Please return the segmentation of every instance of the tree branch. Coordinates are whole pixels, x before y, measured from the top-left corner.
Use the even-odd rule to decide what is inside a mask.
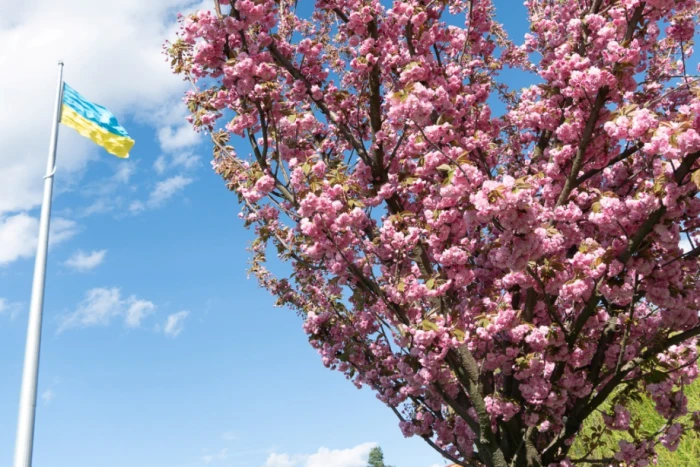
[[[617,259],[624,265],[640,247],[645,238],[659,222],[668,209],[664,206],[661,206],[650,214],[646,221],[644,221],[630,240],[626,249],[619,254]],[[700,151],[687,155],[683,160],[681,164],[674,172],[674,179],[677,185],[682,185],[685,178],[691,170],[692,166],[700,157]]]
[[[307,89],[307,93],[328,120],[339,129],[341,133],[346,140],[358,153],[366,164],[372,166],[369,156],[360,140],[355,137],[348,126],[337,121],[333,116],[330,110],[322,99],[315,99],[311,94],[310,85],[307,79],[303,75],[292,63],[292,62],[283,55],[273,41],[268,47],[275,61],[296,79],[304,82]]]
[[[455,350],[451,349],[448,353],[447,360],[450,365],[467,392],[471,402],[477,414],[479,425],[479,436],[481,444],[485,446],[486,450],[485,454],[490,457],[489,461],[493,467],[508,467],[503,451],[496,441],[491,426],[490,416],[487,411],[484,399],[479,386],[479,371],[478,364],[466,345],[462,345],[459,349]]]
[[[586,181],[594,176],[615,164],[621,161],[626,159],[637,152],[637,151],[644,146],[641,144],[637,144],[627,149],[611,160],[606,166],[602,168],[594,169],[589,170],[575,180],[575,187],[579,186]]]
[[[373,137],[373,142],[376,146],[374,149],[374,157],[375,177],[384,182],[386,178],[384,168],[384,151],[382,143],[376,143],[376,135],[382,129],[381,112],[382,97],[381,92],[381,78],[380,74],[379,61],[376,62],[371,69],[369,76],[369,86],[370,90],[369,103],[369,114]],[[376,18],[368,23],[368,29],[371,37],[376,41],[378,40],[378,31]]]
[[[618,373],[613,375],[600,391],[591,399],[589,403],[575,412],[569,417],[563,430],[550,444],[543,452],[542,457],[545,464],[552,462],[557,451],[565,441],[576,433],[585,419],[598,407],[605,401],[614,390],[624,379],[627,375],[655,356],[673,346],[684,342],[696,336],[700,335],[700,325],[678,334],[650,348],[640,356],[627,362]]]
[[[561,193],[556,202],[556,207],[561,206],[566,203],[571,192],[575,187],[576,180],[583,164],[583,160],[587,147],[590,142],[599,117],[600,112],[606,102],[609,91],[608,87],[603,87],[598,92],[590,113],[575,155],[572,162],[572,166]]]
[[[606,101],[610,91],[607,86],[600,89],[598,92],[587,121],[572,164],[571,170],[560,195],[556,202],[556,206],[561,206],[566,203],[571,192],[575,187],[575,182],[581,169],[585,152],[592,138],[601,111]],[[626,46],[631,41],[638,23],[641,19],[646,3],[642,2],[635,10],[631,19],[627,25],[623,45]],[[616,74],[620,67],[615,66],[612,74]]]

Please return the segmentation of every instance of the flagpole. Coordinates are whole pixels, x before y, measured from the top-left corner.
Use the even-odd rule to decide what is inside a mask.
[[[58,85],[53,117],[46,173],[44,180],[44,189],[39,228],[38,243],[35,265],[30,306],[20,400],[14,463],[14,467],[32,467],[32,458],[37,390],[42,320],[50,218],[58,132],[62,102],[63,80],[63,61],[58,61]]]

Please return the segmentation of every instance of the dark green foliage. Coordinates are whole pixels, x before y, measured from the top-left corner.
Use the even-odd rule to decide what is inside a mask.
[[[381,447],[374,447],[370,452],[369,456],[368,467],[392,467],[384,463],[384,456]]]

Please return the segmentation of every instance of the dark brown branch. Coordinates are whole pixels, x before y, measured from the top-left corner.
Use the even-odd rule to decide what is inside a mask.
[[[373,66],[369,74],[369,86],[370,90],[369,101],[369,114],[375,147],[374,150],[374,157],[375,177],[384,183],[386,176],[383,165],[384,163],[384,151],[382,143],[376,144],[376,134],[382,129],[381,112],[382,97],[381,92],[381,80],[379,63],[378,61]],[[369,22],[368,27],[370,35],[376,42],[378,39],[378,29],[376,19]]]
[[[595,99],[575,155],[572,164],[571,170],[557,201],[556,206],[561,206],[566,203],[571,192],[575,187],[576,180],[583,164],[584,155],[588,146],[591,141],[601,111],[606,101],[610,91],[607,86],[599,90]],[[637,26],[642,17],[643,12],[646,5],[643,1],[635,10],[631,19],[627,25],[623,46],[626,46],[631,41]],[[613,69],[613,74],[617,74],[620,68],[617,64]]]
[[[577,463],[586,463],[595,465],[597,464],[604,465],[608,465],[614,462],[616,462],[616,458],[602,458],[598,459],[584,458],[581,458],[577,459],[572,459],[572,461],[570,462]]]
[[[537,302],[537,292],[532,288],[527,289],[525,303],[523,311],[523,320],[528,323],[532,323],[534,316],[534,308]]]
[[[440,453],[444,457],[457,465],[464,467],[476,467],[476,464],[468,464],[461,461],[444,450],[440,448],[426,435],[421,437],[434,449]]]
[[[469,426],[475,433],[478,433],[479,427],[478,422],[467,412],[468,404],[463,404],[449,396],[445,391],[440,384],[436,382],[434,386],[436,390],[445,401],[449,407],[453,409],[457,415],[459,415]]]
[[[545,150],[548,145],[553,133],[549,130],[543,130],[538,139],[538,142],[534,150],[533,155],[531,159],[531,163],[537,162],[542,155],[543,155]]]
[[[433,48],[438,66],[441,68],[443,67],[442,61],[441,57],[440,52],[436,44],[435,45],[434,43]]]
[[[635,274],[635,282],[633,292],[633,298],[631,302],[630,301],[628,316],[624,334],[620,346],[620,350],[615,370],[615,373],[619,372],[623,362],[627,344],[633,320],[635,309],[637,292],[639,283],[639,274]]]
[[[458,465],[465,467],[476,467],[472,464],[468,464],[461,461],[447,452],[442,449],[438,446],[427,436],[422,436],[423,439],[434,449],[444,457]],[[389,406],[397,417],[404,422],[406,421],[397,408],[393,406]]]
[[[250,145],[253,150],[256,159],[263,170],[269,167],[266,159],[263,155],[260,150],[253,134],[251,130],[248,130],[247,132]],[[295,205],[297,204],[295,196],[289,191],[285,185],[281,183],[277,177],[274,177],[275,183],[275,188],[280,191],[280,192],[286,200]]]
[[[329,108],[322,99],[316,99],[311,96],[311,87],[307,79],[303,75],[292,63],[292,62],[283,55],[274,42],[267,46],[276,62],[281,66],[296,79],[304,82],[307,88],[307,93],[329,121],[338,128],[345,139],[357,152],[366,164],[372,166],[369,156],[362,143],[358,138],[354,136],[348,126],[337,121],[333,116]]]
[[[222,18],[223,17],[220,3],[220,0],[214,0],[214,4],[216,13],[218,18]]]
[[[696,247],[680,256],[669,261],[663,264],[662,263],[662,267],[666,266],[672,263],[681,259],[696,258],[700,255],[700,246],[696,246]]]
[[[642,18],[643,12],[646,6],[646,2],[641,2],[637,7],[634,12],[632,17],[629,22],[622,45],[624,48],[630,43],[632,39],[638,23],[639,23]]]
[[[259,102],[255,101],[254,104],[257,110],[260,117],[261,129],[263,141],[262,157],[266,160],[269,146],[268,129],[268,125],[266,117],[265,119],[265,114],[261,105]]]
[[[622,264],[626,264],[631,257],[640,247],[646,237],[658,223],[666,212],[666,206],[662,206],[652,213],[640,227],[630,240],[627,247],[617,258]]]
[[[640,247],[645,238],[659,222],[668,209],[664,206],[662,206],[650,214],[646,221],[644,221],[630,240],[627,247],[617,258],[624,265]],[[681,164],[674,172],[674,180],[679,186],[682,185],[685,178],[690,172],[693,164],[700,158],[700,151],[690,154],[684,158]]]
[[[387,166],[389,166],[393,160],[395,158],[400,147],[407,134],[407,125],[404,125],[404,127],[400,136],[394,148],[391,153],[387,162]]]
[[[598,289],[602,283],[605,277],[605,273],[596,283],[591,295],[586,303],[584,308],[575,321],[571,329],[567,343],[571,349],[575,343],[580,333],[588,320],[595,311],[600,299],[598,293]]]
[[[626,159],[636,153],[644,145],[638,144],[627,149],[614,158],[607,164],[603,168],[593,169],[589,170],[575,180],[575,185],[577,187],[583,183],[594,176],[615,164],[621,161]]]
[[[334,13],[345,23],[349,23],[349,19],[347,15],[339,8],[335,8],[333,9]]]
[[[626,249],[621,252],[617,258],[623,265],[627,263],[632,256],[638,251],[646,237],[659,222],[666,212],[666,206],[661,206],[648,217],[637,230],[635,234],[630,240]],[[604,274],[598,281],[584,309],[577,318],[573,325],[567,342],[571,350],[586,323],[595,311],[599,301],[598,289],[605,277]],[[692,166],[700,157],[700,151],[686,156],[674,173],[675,182],[680,185],[691,170]],[[563,373],[563,363],[559,362],[553,373],[552,379],[556,382]]]
[[[596,14],[599,10],[603,0],[595,0],[592,4],[590,10],[590,14]]]
[[[477,414],[479,425],[479,434],[480,442],[486,448],[484,454],[489,457],[485,460],[490,462],[493,467],[508,467],[503,451],[496,441],[492,430],[490,416],[486,409],[486,405],[479,384],[479,368],[477,362],[465,344],[455,351],[451,349],[448,353],[446,360],[469,395],[471,403]]]
[[[542,458],[545,463],[552,462],[556,453],[563,443],[567,439],[577,432],[585,419],[606,400],[615,389],[625,378],[630,373],[660,353],[666,350],[670,347],[684,342],[696,336],[700,335],[700,325],[678,334],[650,348],[640,356],[627,362],[605,385],[585,406],[573,412],[567,421],[564,429],[550,444],[543,452]]]
[[[413,44],[413,25],[410,20],[405,27],[405,34],[408,51],[410,56],[413,57],[415,56],[416,52],[415,48]]]
[[[568,338],[567,331],[556,312],[553,301],[551,296],[546,293],[546,286],[542,280],[532,268],[528,266],[527,271],[530,276],[534,278],[542,290],[542,294],[544,302],[548,311],[548,313],[553,322],[557,324],[561,329],[565,337]],[[535,290],[531,289],[528,289],[528,293]],[[527,296],[526,301],[527,303]]]
[[[571,192],[575,187],[576,180],[583,164],[584,155],[593,135],[599,116],[601,110],[606,102],[609,91],[608,87],[603,87],[598,92],[590,113],[575,155],[573,160],[571,169],[569,175],[566,180],[564,186],[555,206],[561,206],[566,203]]]

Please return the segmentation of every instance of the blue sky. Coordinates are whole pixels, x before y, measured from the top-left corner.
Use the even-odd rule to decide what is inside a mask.
[[[0,313],[0,465],[11,465],[37,224],[58,58],[66,60],[65,81],[88,98],[112,109],[137,142],[129,160],[115,159],[63,126],[60,134],[45,306],[34,467],[201,467],[354,467],[362,465],[373,442],[381,445],[389,462],[398,467],[428,467],[445,464],[422,440],[402,438],[394,415],[365,390],[358,391],[339,374],[326,370],[302,333],[300,319],[288,310],[273,308],[273,299],[246,276],[247,244],[252,238],[239,221],[236,200],[210,168],[210,146],[184,124],[183,83],[171,75],[159,49],[164,39],[173,36],[175,11],[196,8],[196,3],[183,0],[38,1],[31,5],[11,1],[0,4],[0,41],[7,46],[0,60],[0,85],[4,90],[0,126]],[[509,5],[506,20],[518,26],[516,37],[525,33],[524,7],[500,0],[497,5]]]

